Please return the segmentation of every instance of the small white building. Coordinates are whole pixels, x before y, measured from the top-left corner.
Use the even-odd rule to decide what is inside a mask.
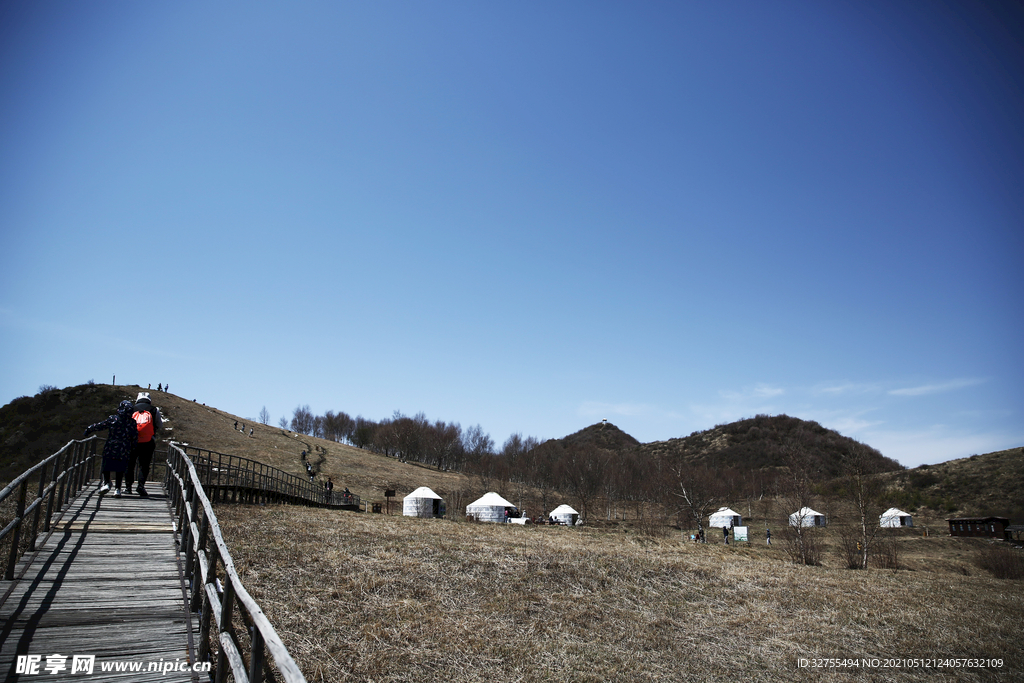
[[[506,509],[511,514],[517,514],[517,507],[496,493],[489,492],[466,507],[466,515],[474,517],[478,522],[489,522],[504,523]]]
[[[424,486],[418,488],[403,499],[403,515],[408,516],[426,518],[443,518],[446,511],[445,501],[429,488]]]
[[[727,507],[722,507],[717,511],[709,516],[709,527],[726,528],[730,528],[742,525],[742,518],[737,512]]]
[[[809,527],[821,526],[822,527],[827,525],[827,521],[824,515],[808,507],[804,507],[789,516],[789,522],[790,526]]]
[[[570,506],[563,504],[554,509],[548,516],[558,523],[571,526],[576,524],[579,518],[579,513]]]
[[[912,527],[914,523],[910,514],[895,508],[890,508],[880,516],[880,527],[888,528],[891,527]]]

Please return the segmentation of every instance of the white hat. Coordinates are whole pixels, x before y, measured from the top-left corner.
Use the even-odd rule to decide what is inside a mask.
[[[145,401],[147,402],[151,402],[150,396],[149,392],[139,392],[137,398],[137,402]]]

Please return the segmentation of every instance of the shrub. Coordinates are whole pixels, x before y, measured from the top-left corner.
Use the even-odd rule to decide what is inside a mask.
[[[981,568],[987,570],[994,576],[1001,579],[1016,580],[1024,579],[1024,553],[1004,546],[994,545],[981,551],[977,560],[977,565]]]

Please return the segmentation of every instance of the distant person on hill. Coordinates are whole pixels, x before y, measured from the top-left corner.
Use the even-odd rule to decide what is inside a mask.
[[[122,480],[127,467],[128,458],[138,439],[137,424],[132,417],[133,405],[130,400],[120,401],[116,414],[109,416],[106,420],[89,426],[85,431],[85,437],[95,431],[109,429],[108,436],[104,447],[101,467],[103,482],[99,490],[100,495],[104,495],[111,489],[111,473],[116,474],[115,497],[120,497]]]
[[[234,422],[234,428],[237,432],[238,428],[238,422],[236,419]]]
[[[728,527],[726,526],[722,526],[723,529],[724,541],[727,546],[729,543],[729,534]]]
[[[162,383],[158,383],[158,392],[162,391]]]
[[[250,427],[249,434],[250,438],[254,436],[254,428],[252,427]]]
[[[769,547],[771,544],[771,533],[770,528],[766,528],[766,543]]]
[[[138,485],[136,491],[142,497],[148,496],[145,486],[150,471],[150,467],[156,444],[156,433],[162,429],[162,421],[159,409],[153,406],[148,392],[139,392],[133,411],[133,417],[136,421],[138,432],[138,440],[128,459],[126,474],[126,493],[131,493],[137,463],[139,471]]]

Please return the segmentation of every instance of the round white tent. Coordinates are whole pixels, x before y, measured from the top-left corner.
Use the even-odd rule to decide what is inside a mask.
[[[568,505],[563,504],[553,510],[549,516],[557,522],[561,524],[570,525],[575,525],[579,517],[579,513]]]
[[[501,523],[505,521],[505,513],[506,509],[512,512],[516,510],[516,506],[496,493],[489,492],[466,507],[466,515],[474,517],[478,522],[494,522]]]
[[[890,508],[880,516],[880,527],[913,527],[912,515],[896,508]]]
[[[403,499],[403,515],[424,518],[440,518],[444,516],[446,511],[445,501],[429,488],[424,486],[418,488]]]
[[[789,516],[789,522],[790,526],[810,527],[817,526],[826,526],[827,522],[825,516],[818,512],[808,507],[804,507]]]
[[[737,512],[727,507],[721,507],[718,511],[710,515],[709,520],[709,527],[726,528],[730,528],[742,525],[742,518]]]

